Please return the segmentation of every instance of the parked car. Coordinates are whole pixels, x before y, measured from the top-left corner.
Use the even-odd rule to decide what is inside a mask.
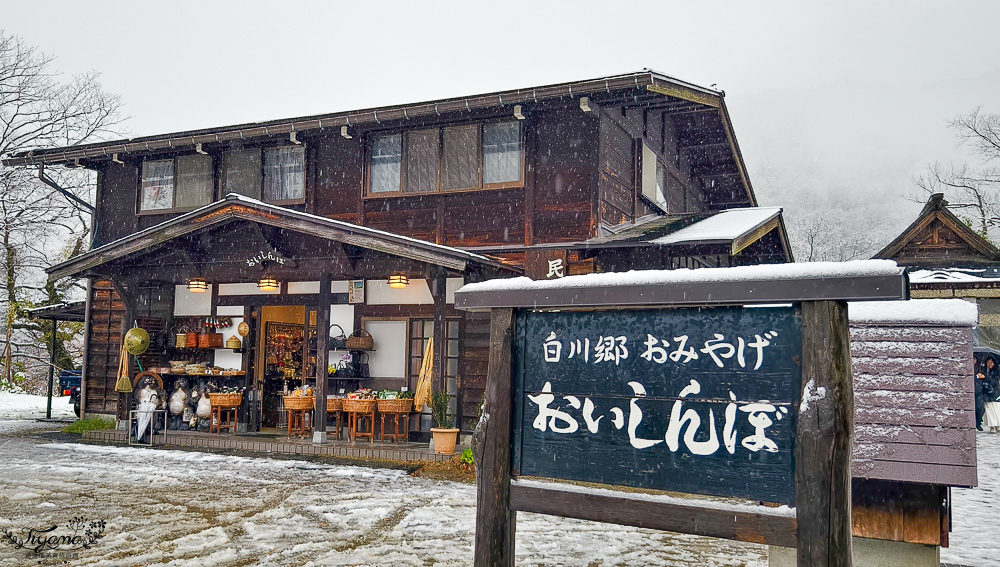
[[[59,386],[63,396],[70,396],[76,416],[80,417],[80,402],[81,374],[81,370],[62,370],[59,375]]]

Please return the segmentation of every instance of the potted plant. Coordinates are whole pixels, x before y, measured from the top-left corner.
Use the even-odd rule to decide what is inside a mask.
[[[444,392],[437,392],[432,395],[431,402],[432,417],[437,426],[431,429],[435,453],[442,454],[454,454],[459,429],[453,428],[454,422],[454,417],[450,412],[451,395]]]

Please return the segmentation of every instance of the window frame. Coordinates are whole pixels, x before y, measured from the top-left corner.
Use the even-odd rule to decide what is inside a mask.
[[[307,203],[308,176],[309,172],[308,165],[308,150],[305,144],[282,144],[276,145],[260,146],[261,153],[261,193],[260,200],[266,203],[276,205],[299,205]],[[280,200],[269,200],[265,199],[264,192],[266,186],[265,181],[268,168],[266,157],[268,150],[278,150],[282,148],[300,148],[302,151],[303,182],[302,183],[302,194],[301,198]]]
[[[365,136],[364,151],[364,200],[387,199],[436,195],[458,194],[501,189],[524,188],[526,184],[526,129],[522,120],[511,120],[506,118],[500,119],[454,123],[432,126],[425,126],[406,129],[399,128],[374,132]],[[506,182],[484,183],[483,126],[503,123],[517,123],[519,127],[520,144],[519,155],[519,180]],[[476,186],[470,188],[444,189],[444,130],[448,128],[476,126],[478,170]],[[438,133],[438,173],[435,191],[419,192],[406,192],[408,148],[407,137],[410,132],[427,131],[435,128]],[[394,191],[371,192],[371,153],[376,138],[393,135],[401,135],[400,180],[398,189]]]
[[[196,153],[185,153],[166,157],[151,157],[141,160],[138,165],[138,175],[135,208],[137,216],[150,216],[190,212],[213,202],[217,191],[216,172],[218,161],[215,156],[210,154],[206,156],[211,160],[212,186],[212,193],[209,197],[209,202],[202,205],[183,207],[176,206],[179,186],[178,159],[195,155],[203,155]],[[143,193],[143,167],[146,162],[168,161],[172,162],[173,172],[173,184],[170,208],[142,210]]]
[[[257,151],[260,159],[259,182],[259,197],[246,197],[274,205],[301,205],[306,204],[309,187],[309,153],[307,144],[272,144],[240,147],[234,146],[225,148],[219,153],[217,190],[220,198],[225,195],[226,157],[227,152],[252,151]],[[267,169],[265,157],[267,150],[287,147],[301,147],[303,152],[303,194],[301,198],[288,200],[268,200],[264,198],[264,181]]]

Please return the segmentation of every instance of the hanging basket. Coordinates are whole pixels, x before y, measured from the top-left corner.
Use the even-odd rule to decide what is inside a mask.
[[[225,343],[225,347],[231,349],[238,349],[242,348],[242,343],[240,339],[234,335],[228,339],[227,339]]]
[[[187,333],[176,333],[175,336],[175,348],[187,348],[188,344],[187,343]]]
[[[346,340],[346,348],[352,350],[374,350],[374,340],[371,334],[366,329],[356,329]]]

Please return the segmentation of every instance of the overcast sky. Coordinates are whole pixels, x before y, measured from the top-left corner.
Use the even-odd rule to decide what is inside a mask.
[[[0,2],[0,27],[57,57],[56,67],[69,73],[98,69],[106,88],[123,96],[131,135],[144,135],[533,86],[651,68],[685,80],[724,89],[734,126],[761,203],[786,206],[786,216],[819,206],[897,211],[891,222],[907,224],[920,207],[901,198],[914,192],[912,178],[932,162],[964,159],[945,121],[977,106],[1000,113],[1000,40],[996,34],[1000,2],[647,2],[400,2],[310,3],[288,2]]]

